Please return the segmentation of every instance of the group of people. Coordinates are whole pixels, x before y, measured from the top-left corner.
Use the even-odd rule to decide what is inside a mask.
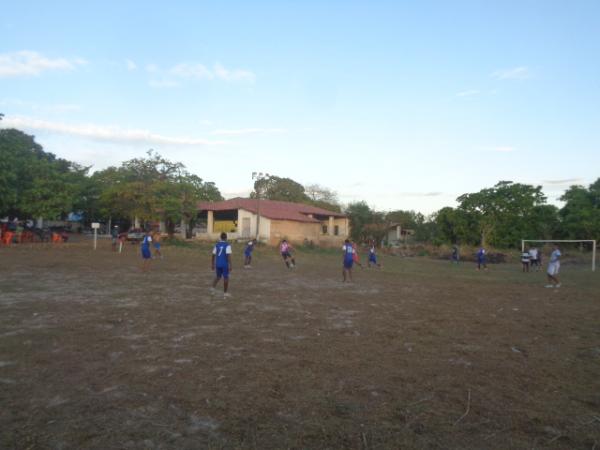
[[[229,282],[229,276],[232,269],[231,257],[232,251],[231,246],[227,240],[227,234],[223,232],[220,236],[220,240],[213,247],[211,259],[211,269],[216,272],[211,288],[211,292],[216,292],[216,287],[222,278],[223,280],[224,298],[231,297],[228,292]],[[352,281],[352,270],[355,263],[360,264],[356,245],[347,239],[342,247],[343,253],[343,282]],[[293,249],[290,243],[285,239],[279,244],[279,251],[286,266],[289,270],[296,268],[296,261],[292,254]],[[244,251],[244,268],[250,269],[252,261],[252,254],[257,242],[253,239],[246,244]],[[381,264],[377,261],[376,247],[375,241],[372,241],[369,248],[368,267],[381,267]]]

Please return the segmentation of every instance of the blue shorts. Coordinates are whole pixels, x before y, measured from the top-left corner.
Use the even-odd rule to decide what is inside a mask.
[[[352,269],[354,261],[352,258],[345,258],[343,264],[345,269]]]
[[[149,247],[142,247],[142,255],[143,259],[151,259],[152,255]]]
[[[244,252],[245,257],[250,257],[252,256],[252,252]]]
[[[222,276],[224,279],[228,279],[229,277],[229,268],[227,267],[217,267],[216,270],[216,276],[219,280]]]
[[[154,247],[158,250],[160,250],[161,246],[161,244],[157,242],[155,244],[154,242]]]
[[[377,263],[377,260],[376,255],[372,254],[370,254],[369,257],[369,262],[376,263]]]

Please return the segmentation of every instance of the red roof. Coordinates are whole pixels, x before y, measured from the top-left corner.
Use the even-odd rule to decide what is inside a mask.
[[[341,213],[327,210],[313,206],[304,204],[280,201],[260,199],[260,215],[267,218],[277,220],[287,220],[303,222],[320,222],[319,220],[309,217],[309,214],[321,216],[346,217],[346,215]],[[199,210],[204,211],[221,211],[243,209],[256,214],[258,207],[258,202],[256,199],[242,198],[233,198],[233,199],[217,202],[200,202],[198,206]]]

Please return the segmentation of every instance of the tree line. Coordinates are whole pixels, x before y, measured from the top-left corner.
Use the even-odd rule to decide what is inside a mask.
[[[182,163],[169,161],[152,150],[148,151],[146,157],[127,160],[120,165],[91,173],[91,168],[60,158],[44,150],[32,136],[15,129],[0,129],[0,217],[39,218],[53,219],[64,218],[71,212],[81,213],[87,221],[130,221],[135,217],[143,221],[163,221],[171,232],[183,220],[191,230],[197,219],[197,205],[199,201],[216,201],[224,199],[217,186],[188,171]],[[427,217],[416,211],[397,210],[389,212],[376,211],[363,201],[342,205],[335,191],[317,184],[303,185],[289,178],[268,175],[255,181],[251,197],[311,204],[329,210],[346,213],[350,220],[352,238],[360,243],[371,239],[381,242],[392,225],[398,224],[404,229],[412,229],[417,241],[440,244],[487,245],[503,248],[518,246],[521,239],[600,239],[600,178],[587,187],[575,185],[568,188],[560,198],[564,203],[562,209],[548,203],[541,187],[502,180],[492,187],[459,196],[457,207],[445,207]]]
[[[81,213],[87,222],[104,221],[110,219],[113,223],[124,222],[130,223],[135,216],[142,222],[163,221],[171,232],[182,221],[192,228],[197,216],[197,205],[200,200],[215,201],[224,199],[215,184],[187,171],[182,163],[169,161],[150,149],[146,157],[127,160],[117,167],[110,167],[90,174],[91,167],[85,167],[44,151],[32,136],[15,129],[0,129],[0,217],[27,219],[64,219],[72,212]]]

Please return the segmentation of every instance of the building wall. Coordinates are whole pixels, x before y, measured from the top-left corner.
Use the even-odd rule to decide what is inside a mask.
[[[290,242],[296,244],[302,244],[305,239],[312,240],[313,242],[317,242],[321,234],[321,224],[279,220],[271,220],[270,235],[269,243],[272,245],[277,245],[282,239],[286,239]]]

